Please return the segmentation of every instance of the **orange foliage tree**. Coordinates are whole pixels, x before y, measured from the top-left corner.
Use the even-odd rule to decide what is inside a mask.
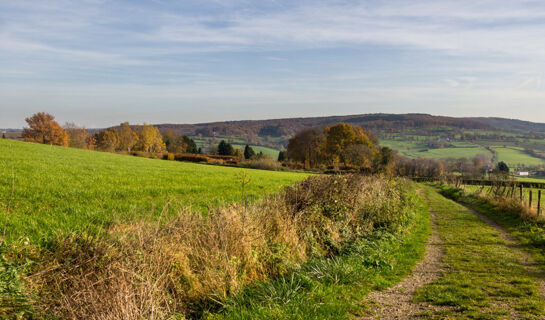
[[[54,116],[43,112],[39,112],[24,120],[28,123],[29,128],[24,128],[22,135],[25,141],[54,145],[65,146],[69,145],[70,138],[67,132],[54,120]]]

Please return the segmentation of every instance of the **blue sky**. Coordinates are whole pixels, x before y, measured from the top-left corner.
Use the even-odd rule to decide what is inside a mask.
[[[230,120],[369,113],[381,112],[396,113],[418,112],[456,116],[497,116],[545,122],[545,1],[405,1],[237,1],[170,1],[164,0],[132,1],[84,0],[75,1],[33,0],[0,0],[0,127],[22,127],[26,116],[39,111],[54,113],[59,122],[72,121],[88,127],[104,127],[128,120],[132,123],[188,123]]]

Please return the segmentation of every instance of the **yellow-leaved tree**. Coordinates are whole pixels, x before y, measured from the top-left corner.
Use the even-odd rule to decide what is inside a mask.
[[[373,143],[360,127],[355,127],[349,124],[341,123],[325,129],[325,152],[330,163],[336,163],[340,162],[346,165],[349,164],[360,166],[370,164],[373,160],[377,153],[377,151]]]
[[[119,139],[118,143],[119,149],[125,151],[130,152],[133,147],[137,144],[139,138],[137,133],[131,129],[130,125],[128,122],[124,122],[120,124],[120,128],[118,131],[118,139]]]
[[[165,143],[163,141],[162,136],[158,129],[154,125],[144,123],[137,131],[139,140],[138,139],[137,147],[139,150],[147,152],[164,152],[166,149]]]

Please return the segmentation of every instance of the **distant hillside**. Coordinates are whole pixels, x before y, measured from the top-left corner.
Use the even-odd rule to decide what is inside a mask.
[[[479,154],[487,154],[494,162],[504,161],[514,168],[524,168],[528,165],[545,165],[545,124],[511,119],[478,117],[472,118],[462,118],[439,116],[424,114],[363,114],[357,115],[280,119],[235,121],[192,124],[161,124],[157,126],[164,132],[171,129],[176,133],[193,136],[197,144],[205,150],[211,145],[216,144],[222,139],[238,145],[248,144],[255,147],[259,146],[279,150],[286,147],[289,138],[302,129],[330,125],[343,122],[369,129],[379,138],[382,145],[387,146],[410,158],[424,157],[441,159],[448,158],[472,158]]]
[[[459,118],[429,115],[425,114],[364,114],[356,115],[281,119],[261,120],[251,120],[190,124],[161,124],[157,125],[162,132],[171,129],[177,133],[186,135],[219,136],[243,136],[252,135],[278,137],[291,136],[302,129],[319,126],[324,126],[340,122],[348,123],[364,127],[374,131],[391,130],[430,127],[447,127],[459,129],[494,130],[494,126],[476,118]]]
[[[486,124],[499,130],[511,132],[522,132],[527,133],[531,132],[538,133],[545,133],[545,123],[537,123],[515,119],[509,119],[493,117],[490,118],[479,117],[475,118],[464,118]]]

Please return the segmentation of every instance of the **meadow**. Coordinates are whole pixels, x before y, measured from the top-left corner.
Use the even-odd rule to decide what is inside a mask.
[[[244,198],[253,201],[267,194],[278,192],[284,187],[305,178],[308,174],[287,172],[277,172],[168,161],[37,144],[10,140],[0,140],[0,194],[2,209],[1,226],[5,226],[7,239],[27,237],[32,241],[46,240],[55,234],[90,229],[99,229],[116,222],[156,219],[159,215],[168,215],[178,211],[182,207],[190,207],[203,213],[218,205],[240,201]],[[249,182],[242,191],[241,176],[244,172]],[[5,210],[10,202],[9,213]],[[8,202],[8,198],[16,199]]]
[[[252,145],[252,148],[256,154],[261,152],[266,155],[270,156],[271,158],[276,159],[278,158],[279,150],[278,150],[271,148],[262,146],[258,146]],[[233,147],[239,149],[243,152],[246,145],[242,144],[233,144]]]
[[[255,318],[256,311],[265,319],[276,313],[290,315],[295,307],[301,317],[321,315],[345,319],[350,315],[344,306],[356,304],[361,296],[376,286],[385,286],[399,281],[422,256],[428,229],[428,216],[409,181],[357,175],[336,176],[316,175],[304,180],[308,174],[252,170],[151,159],[12,141],[1,141],[2,195],[5,203],[3,220],[10,242],[0,242],[0,318],[125,319],[178,319],[207,317],[236,318],[242,304],[262,298],[261,294],[251,294],[247,302],[244,297],[256,287],[281,289],[286,278],[302,277],[309,280],[304,290],[297,290],[297,299],[315,299],[314,314],[296,304],[269,306],[276,309],[245,310],[246,318]],[[336,279],[337,268],[349,270],[350,277],[339,283]],[[311,287],[321,288],[322,293],[317,294]],[[250,182],[242,191],[242,180]],[[338,300],[341,294],[346,294],[348,299]],[[333,275],[332,281],[322,278]]]
[[[503,161],[510,166],[515,166],[520,164],[529,165],[538,165],[545,164],[545,160],[534,157],[525,153],[522,148],[512,147],[503,147],[491,146],[497,153],[498,161]]]

